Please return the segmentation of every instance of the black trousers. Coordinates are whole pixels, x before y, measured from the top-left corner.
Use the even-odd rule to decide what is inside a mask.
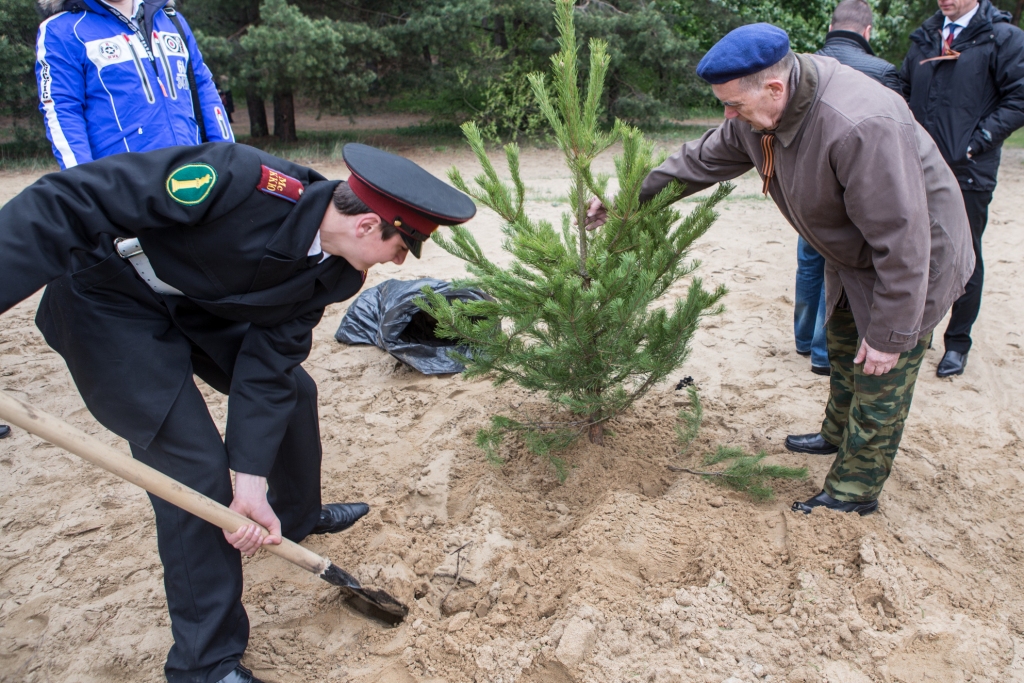
[[[988,208],[993,196],[993,191],[974,191],[966,190],[962,192],[972,235],[972,240],[976,263],[975,269],[965,288],[965,293],[953,304],[950,319],[944,335],[944,345],[946,350],[967,353],[972,346],[971,330],[980,312],[984,275],[984,268],[982,256],[982,236],[987,225],[988,215]]]
[[[180,297],[161,298],[148,289],[122,260],[115,256],[50,284],[41,302],[37,321],[49,344],[64,357],[86,405],[103,425],[129,441],[134,458],[227,506],[233,497],[226,447],[193,378],[193,372],[221,393],[229,392],[231,371],[248,325],[218,319]],[[152,496],[156,520],[158,549],[164,568],[164,582],[174,641],[167,658],[164,674],[171,683],[214,683],[230,673],[245,652],[250,628],[241,600],[243,583],[240,553],[228,544],[220,529]],[[315,381],[300,367],[296,368],[297,400],[268,480],[268,500],[281,521],[283,535],[297,542],[310,533],[319,518],[321,451]]]
[[[246,649],[250,625],[241,601],[243,582],[240,553],[227,543],[220,529],[156,497],[150,496],[156,519],[158,547],[164,570],[164,582],[174,641],[166,660],[165,675],[171,683],[213,683],[231,672]],[[134,457],[226,506],[233,496],[226,449],[199,390],[192,381],[186,381],[158,434],[146,449],[131,445]],[[283,535],[298,542],[310,532],[319,518],[321,454],[317,414],[317,395],[315,382],[300,368],[300,398],[273,469],[269,477],[269,501],[282,523]]]

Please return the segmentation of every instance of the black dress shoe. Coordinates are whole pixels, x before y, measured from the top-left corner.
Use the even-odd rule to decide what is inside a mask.
[[[937,376],[941,378],[946,377],[963,374],[967,360],[967,353],[960,353],[956,351],[947,350],[937,367]]]
[[[826,376],[830,376],[830,366],[819,366],[811,365],[811,372],[818,375]]]
[[[814,434],[798,435],[790,435],[786,437],[785,444],[786,449],[793,452],[814,454],[819,455],[826,455],[838,452],[838,446],[832,444],[824,439],[819,432]]]
[[[264,682],[254,676],[251,671],[239,664],[236,668],[227,675],[218,681],[218,683],[262,683]]]
[[[800,351],[798,348],[796,351],[798,355],[802,356],[807,357],[811,355],[811,350],[804,351]]]
[[[7,438],[11,433],[11,428],[7,425],[0,425],[0,439]]]
[[[821,507],[842,512],[855,512],[862,516],[872,514],[877,510],[878,504],[877,500],[862,502],[848,502],[838,501],[823,491],[814,497],[803,502],[798,501],[793,503],[791,510],[795,512],[801,512],[805,514],[810,514],[814,507]]]
[[[349,528],[358,520],[369,512],[369,506],[364,503],[354,503],[350,504],[338,503],[322,505],[319,521],[310,533],[317,534],[337,533]]]

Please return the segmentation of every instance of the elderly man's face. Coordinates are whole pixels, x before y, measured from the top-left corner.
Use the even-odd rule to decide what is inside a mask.
[[[751,125],[756,130],[773,130],[778,124],[786,104],[786,86],[781,80],[771,79],[759,88],[747,88],[739,78],[722,84],[712,85],[713,94],[724,104],[726,119],[736,118]]]
[[[955,21],[978,5],[978,0],[938,0],[938,6],[943,15],[951,21]]]

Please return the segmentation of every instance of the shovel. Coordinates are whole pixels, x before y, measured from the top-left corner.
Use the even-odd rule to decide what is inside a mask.
[[[128,481],[196,516],[231,533],[253,521],[146,465],[131,458],[104,444],[97,439],[52,416],[37,410],[0,390],[0,418]],[[329,583],[340,588],[344,598],[352,608],[369,617],[392,626],[402,623],[409,609],[384,591],[362,587],[356,579],[327,559],[283,537],[280,545],[264,545],[264,549],[310,572]]]

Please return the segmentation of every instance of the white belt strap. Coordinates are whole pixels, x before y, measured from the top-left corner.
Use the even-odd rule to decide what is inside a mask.
[[[144,282],[148,284],[154,292],[163,295],[184,295],[181,291],[166,283],[158,278],[148,258],[143,251],[138,238],[116,238],[114,243],[119,255],[130,263]]]

